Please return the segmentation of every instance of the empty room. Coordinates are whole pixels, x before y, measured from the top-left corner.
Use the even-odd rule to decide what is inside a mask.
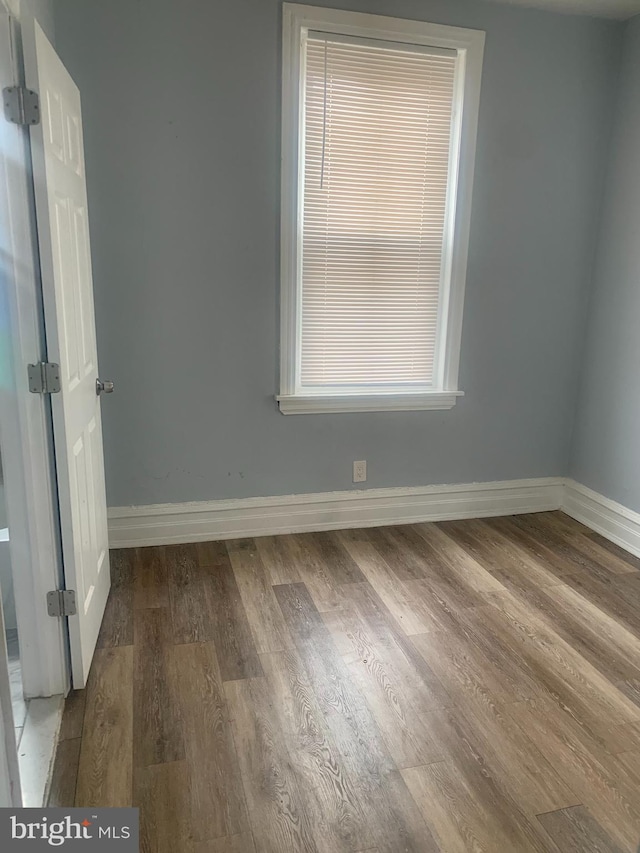
[[[639,853],[640,824],[640,0],[316,0],[314,5],[258,0],[0,0],[0,668],[0,849],[70,848],[185,853]]]

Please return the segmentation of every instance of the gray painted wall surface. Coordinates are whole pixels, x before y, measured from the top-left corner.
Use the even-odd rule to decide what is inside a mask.
[[[25,7],[37,19],[45,33],[51,42],[55,44],[54,19],[54,0],[21,0],[22,7]]]
[[[582,388],[576,421],[574,452],[571,473],[576,480],[636,511],[640,511],[640,17],[636,17],[628,26],[625,35],[619,94],[593,293],[590,309]]]
[[[368,488],[563,475],[568,467],[579,364],[622,27],[617,24],[469,0],[341,0],[327,5],[483,29],[487,32],[461,365],[461,387],[467,394],[451,412],[282,416],[276,408],[278,357],[279,121],[281,2],[271,0],[56,0],[57,48],[82,90],[101,374],[116,381],[116,393],[102,404],[109,505],[141,504],[350,489],[352,459],[368,459]]]

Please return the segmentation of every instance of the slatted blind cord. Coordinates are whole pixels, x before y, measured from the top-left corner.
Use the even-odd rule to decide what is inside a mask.
[[[321,190],[324,186],[324,176],[326,147],[326,132],[327,110],[327,87],[328,83],[327,78],[327,64],[328,44],[325,39],[324,46],[324,70],[323,93],[323,121],[322,144],[321,164],[320,185]]]

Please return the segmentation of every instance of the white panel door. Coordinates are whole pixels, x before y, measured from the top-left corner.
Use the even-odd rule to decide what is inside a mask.
[[[51,395],[66,588],[76,590],[78,614],[69,618],[72,675],[74,688],[85,687],[110,587],[107,523],[100,403],[96,390],[98,373],[80,97],[78,89],[36,21],[24,21],[23,32],[26,85],[40,94],[41,122],[30,129],[48,355],[48,361],[60,364],[61,393]]]

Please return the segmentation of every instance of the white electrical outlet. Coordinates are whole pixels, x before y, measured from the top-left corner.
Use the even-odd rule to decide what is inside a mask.
[[[367,463],[365,459],[361,461],[353,461],[353,483],[365,482],[367,479]]]

